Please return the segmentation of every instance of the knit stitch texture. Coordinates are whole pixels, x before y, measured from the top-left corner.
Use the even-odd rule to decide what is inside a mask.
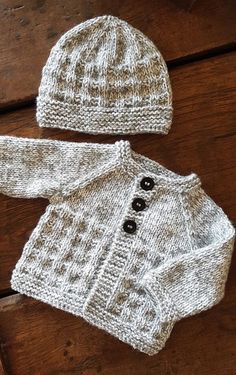
[[[208,309],[220,301],[223,297],[235,239],[235,229],[223,210],[204,192],[199,177],[194,173],[184,176],[178,175],[152,160],[133,151],[128,141],[118,141],[112,144],[81,143],[11,137],[0,137],[0,192],[9,196],[30,198],[43,197],[49,199],[49,204],[25,246],[12,274],[11,285],[13,289],[80,317],[148,355],[153,355],[163,348],[176,321]]]
[[[59,127],[89,133],[106,133],[117,134],[150,132],[167,134],[172,123],[172,92],[167,67],[161,54],[154,44],[138,30],[119,18],[111,16],[101,16],[86,21],[78,25],[63,35],[52,49],[42,73],[42,77],[37,100],[37,119],[40,127]]]

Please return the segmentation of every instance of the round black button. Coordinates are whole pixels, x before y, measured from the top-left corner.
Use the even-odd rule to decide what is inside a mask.
[[[136,230],[136,226],[137,228],[135,221],[131,220],[128,220],[124,222],[123,227],[124,231],[131,234],[132,232],[133,234]]]
[[[154,180],[152,178],[148,177],[144,177],[141,181],[140,186],[141,184],[142,189],[147,190],[145,191],[152,190],[154,186]]]
[[[144,208],[145,210],[146,204],[145,202],[144,199],[140,198],[135,198],[132,203],[132,207],[135,211],[139,212],[137,211],[142,211]]]

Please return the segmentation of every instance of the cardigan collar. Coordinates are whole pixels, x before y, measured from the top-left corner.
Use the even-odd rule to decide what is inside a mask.
[[[126,170],[126,171],[134,176],[140,175],[150,177],[154,180],[157,186],[161,186],[179,190],[184,190],[201,185],[201,182],[199,177],[196,173],[192,172],[187,175],[180,175],[170,170],[163,166],[159,163],[132,150],[130,142],[127,140],[121,140],[115,142],[118,152],[118,157]]]

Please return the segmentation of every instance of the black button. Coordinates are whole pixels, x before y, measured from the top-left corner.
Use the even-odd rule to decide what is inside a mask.
[[[136,230],[136,223],[132,220],[128,220],[124,222],[123,227],[124,231],[131,234],[132,232],[133,234]]]
[[[132,207],[134,210],[138,212],[139,211],[143,211],[141,210],[145,209],[146,205],[145,201],[141,198],[135,198],[132,203]]]
[[[147,190],[145,191],[152,190],[154,186],[154,180],[152,178],[148,177],[144,177],[141,181],[140,186],[141,184],[142,189]]]

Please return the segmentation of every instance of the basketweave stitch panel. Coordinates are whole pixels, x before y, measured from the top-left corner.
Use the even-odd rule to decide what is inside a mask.
[[[45,283],[48,287],[57,288],[63,293],[67,292],[70,294],[83,295],[86,291],[85,285],[86,275],[92,252],[96,246],[103,231],[103,227],[96,223],[96,218],[90,218],[82,213],[75,213],[70,211],[63,202],[63,204],[51,205],[48,206],[44,215],[42,215],[38,224],[24,248],[21,256],[15,268],[17,270],[21,269],[24,274],[28,274]],[[105,236],[101,246],[105,246],[105,242],[109,239]]]
[[[151,250],[146,247],[140,239],[138,239],[129,250],[130,257],[127,261],[128,265],[122,273],[113,293],[107,303],[107,310],[115,314],[120,321],[124,321],[135,330],[139,330],[141,334],[153,336],[154,333],[159,331],[160,317],[160,313],[157,302],[152,299],[143,287],[139,285],[139,278],[146,272],[148,261],[148,254]],[[157,265],[161,264],[163,257],[156,254],[155,264]]]

